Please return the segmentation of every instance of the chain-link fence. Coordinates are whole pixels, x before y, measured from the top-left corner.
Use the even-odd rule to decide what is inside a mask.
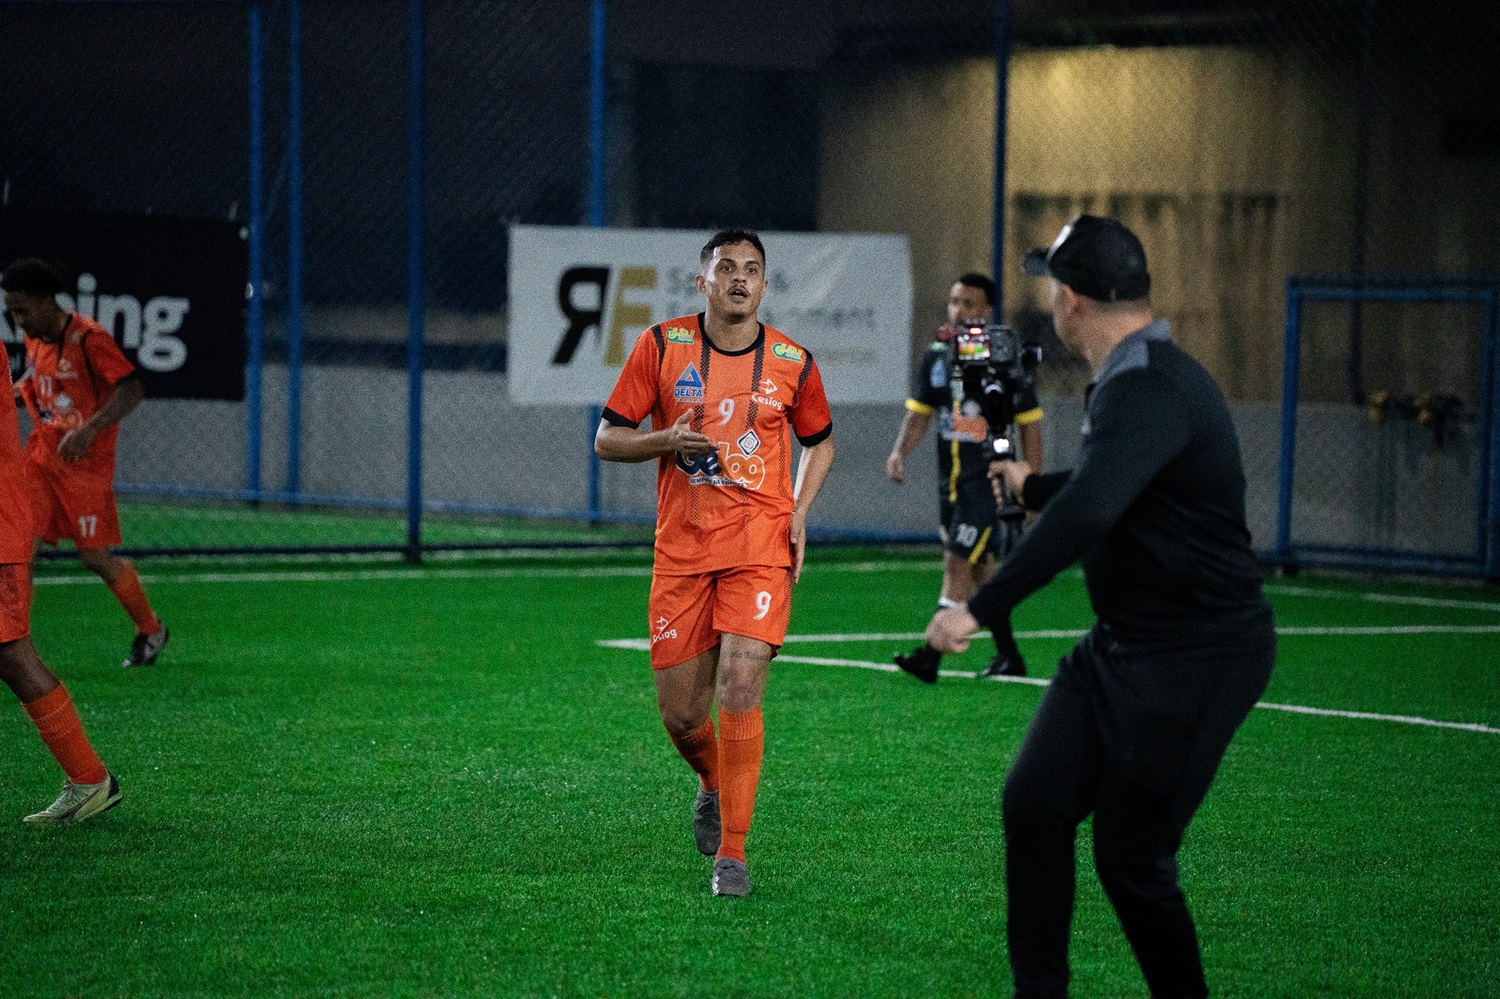
[[[77,3],[5,0],[0,3],[0,180],[6,209],[209,217],[245,224],[258,287],[244,400],[150,399],[125,421],[118,472],[128,547],[166,550],[367,548],[639,539],[653,502],[651,467],[597,466],[590,458],[594,413],[582,406],[517,407],[507,401],[510,223],[701,229],[737,223],[772,230],[902,234],[912,254],[912,359],[932,336],[954,276],[999,266],[1004,317],[1052,347],[1041,374],[1049,466],[1070,459],[1086,372],[1055,343],[1037,283],[1018,276],[1016,260],[1082,210],[1119,216],[1141,235],[1150,256],[1156,306],[1233,399],[1246,453],[1252,533],[1262,551],[1277,544],[1286,282],[1292,274],[1478,274],[1500,272],[1499,9],[1398,0],[989,2],[765,3],[724,16],[689,2],[426,0]],[[1362,303],[1309,311],[1299,401],[1298,464],[1345,461],[1369,428],[1419,419],[1418,397],[1443,396],[1444,454],[1484,503],[1484,352],[1470,313]],[[814,513],[818,529],[847,537],[931,538],[935,525],[936,463],[914,454],[902,488],[882,474],[902,413],[897,402],[839,404],[839,464]],[[1361,544],[1391,499],[1378,495],[1314,497],[1313,505],[1343,502],[1350,529],[1318,539]],[[408,366],[418,334],[423,375],[414,393]],[[995,202],[998,119],[1004,198]],[[422,312],[409,313],[415,262]],[[420,434],[408,423],[420,399]]]

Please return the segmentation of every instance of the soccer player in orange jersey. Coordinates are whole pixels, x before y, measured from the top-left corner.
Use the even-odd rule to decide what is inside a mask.
[[[98,758],[86,736],[68,692],[40,659],[30,638],[29,617],[31,582],[29,568],[33,547],[31,502],[27,492],[16,410],[12,407],[0,407],[0,679],[14,692],[37,727],[43,741],[66,772],[63,792],[49,808],[25,818],[25,822],[53,824],[81,821],[115,806],[121,797],[118,783]],[[6,388],[12,388],[8,355],[0,342],[0,356]]]
[[[752,818],[764,743],[761,703],[770,661],[785,638],[792,590],[804,562],[807,512],[826,480],[834,455],[831,417],[820,375],[810,353],[756,316],[766,287],[765,252],[759,237],[749,230],[731,229],[716,233],[702,249],[696,287],[706,298],[706,311],[657,324],[640,335],[611,395],[596,435],[595,452],[606,461],[658,461],[658,509],[653,577],[648,611],[653,672],[663,726],[700,781],[694,805],[694,832],[699,852],[715,856],[711,886],[714,895],[745,896],[751,891],[744,846]],[[804,448],[793,479],[792,436]],[[709,712],[718,701],[718,732]],[[639,428],[649,416],[653,431]]]
[[[110,550],[122,542],[113,486],[118,423],[143,399],[143,388],[134,368],[102,325],[59,307],[55,296],[64,289],[58,273],[40,259],[25,259],[11,264],[0,277],[6,309],[26,340],[26,372],[16,387],[17,403],[26,405],[33,423],[25,451],[27,481],[32,498],[35,546],[73,540],[84,566],[101,577],[133,621],[137,632],[123,666],[152,665],[170,636],[167,628],[154,613],[133,565]]]

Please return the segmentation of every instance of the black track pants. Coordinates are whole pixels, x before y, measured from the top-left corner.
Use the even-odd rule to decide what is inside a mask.
[[[1208,996],[1193,921],[1178,883],[1176,854],[1188,823],[1205,796],[1231,738],[1267,686],[1274,658],[1274,630],[1268,610],[1229,632],[1230,643],[1150,650],[1122,648],[1098,625],[1063,660],[1038,709],[1005,784],[1003,800],[1008,898],[1008,941],[1017,999],[1050,999],[1068,994],[1067,950],[1075,890],[1075,840],[1078,824],[1093,813],[1095,868],[1155,998]]]

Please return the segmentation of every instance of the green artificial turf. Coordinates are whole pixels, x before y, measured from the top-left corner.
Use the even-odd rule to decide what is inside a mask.
[[[767,687],[765,761],[749,848],[755,892],[746,900],[713,899],[688,827],[694,780],[661,731],[645,652],[597,643],[644,637],[649,557],[628,554],[559,559],[235,564],[142,562],[148,590],[174,635],[157,667],[121,670],[130,625],[104,588],[67,562],[39,566],[33,613],[35,643],[71,691],[95,744],[125,789],[120,808],[76,828],[23,828],[19,817],[50,802],[61,776],[20,709],[0,713],[0,885],[0,994],[36,996],[1009,996],[999,804],[1002,779],[1042,691],[1036,686],[948,677],[929,688],[900,673],[787,661],[794,656],[886,664],[925,623],[940,581],[936,554],[815,550],[795,598],[791,634],[842,636],[788,643]],[[1183,883],[1198,920],[1211,985],[1219,997],[1493,996],[1499,979],[1500,733],[1255,710],[1232,747],[1181,853]],[[1284,635],[1268,702],[1500,726],[1497,635],[1450,628],[1500,625],[1494,589],[1302,579],[1269,584],[1283,628],[1445,626],[1438,634]],[[1075,997],[1145,997],[1145,987],[1092,873],[1084,825],[1073,949]],[[1016,611],[1019,631],[1082,630],[1091,620],[1080,577],[1069,572]],[[1048,675],[1070,638],[1021,638],[1035,675]],[[978,670],[990,654],[985,640],[945,666]],[[1366,593],[1468,604],[1460,607],[1369,601]]]

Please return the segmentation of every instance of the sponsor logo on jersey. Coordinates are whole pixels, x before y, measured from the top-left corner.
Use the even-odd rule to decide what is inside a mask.
[[[703,382],[694,364],[690,362],[675,383],[673,395],[674,401],[681,403],[701,403],[704,399],[704,389]]]
[[[675,465],[688,475],[689,484],[695,486],[739,487],[758,491],[764,482],[766,471],[764,460],[744,450],[746,437],[753,438],[753,446],[758,449],[761,440],[750,431],[734,444],[740,451],[732,452],[730,442],[717,442],[716,452],[690,459],[680,453],[675,458]]]
[[[772,345],[772,353],[776,357],[797,362],[803,361],[805,356],[802,350],[789,344],[778,342]]]
[[[664,617],[659,617],[656,623],[656,631],[652,637],[652,642],[653,646],[659,641],[678,638],[678,634],[675,628],[667,628],[670,622]]]
[[[946,441],[957,441],[963,443],[982,443],[989,437],[987,420],[978,411],[978,405],[974,404],[974,412],[968,412],[970,403],[966,402],[962,411],[956,413],[945,408],[941,411],[940,438]]]
[[[750,429],[736,441],[742,453],[747,456],[753,455],[758,449],[761,443],[760,439],[753,429]]]
[[[73,379],[78,377],[78,373],[73,368],[69,360],[64,358],[59,360],[56,366],[55,374],[58,379]]]
[[[782,402],[771,397],[779,388],[771,378],[764,378],[759,385],[759,393],[752,393],[751,399],[758,404],[770,407],[781,412],[785,408]]]
[[[667,327],[665,331],[665,339],[669,342],[679,344],[686,344],[690,345],[695,342],[692,330],[686,328],[676,327]]]

